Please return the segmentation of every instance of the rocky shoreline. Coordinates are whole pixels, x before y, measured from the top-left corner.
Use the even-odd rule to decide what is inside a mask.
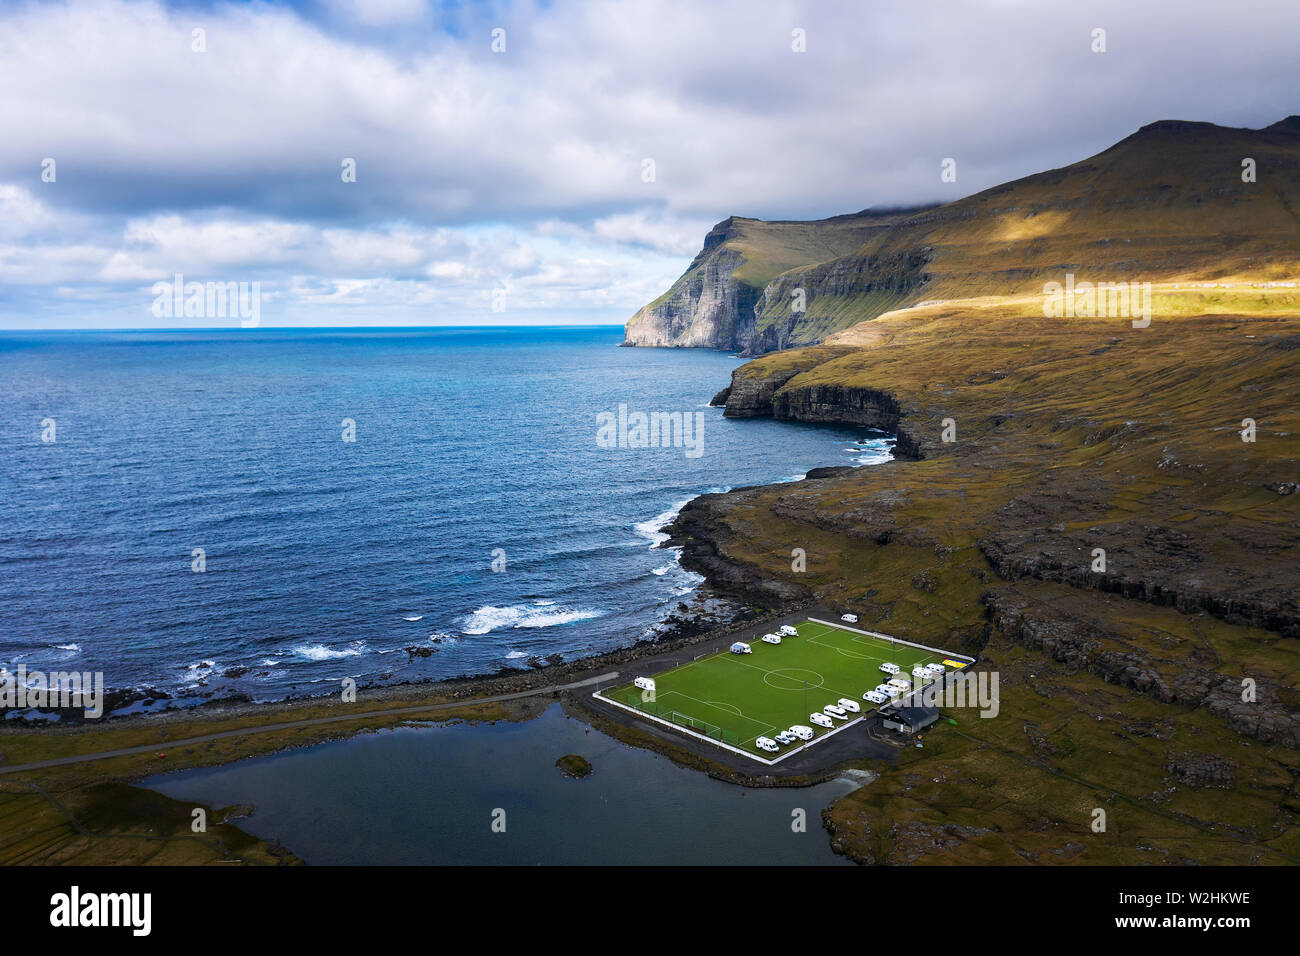
[[[594,673],[626,665],[646,657],[725,637],[774,616],[775,610],[750,607],[742,590],[727,588],[725,580],[715,585],[701,585],[690,604],[681,601],[657,627],[655,635],[626,647],[566,661],[556,656],[532,661],[528,667],[506,667],[493,673],[424,681],[358,687],[358,701],[377,703],[423,696],[470,701],[475,697],[514,693],[580,680]],[[109,707],[103,719],[87,720],[80,709],[65,711],[49,708],[61,717],[55,725],[46,720],[15,717],[5,722],[11,728],[96,727],[130,721],[166,723],[225,719],[251,714],[265,714],[314,704],[338,695],[290,697],[275,701],[257,702],[241,696],[216,698],[188,707],[115,715]],[[107,691],[105,697],[120,706],[141,698],[141,691]]]

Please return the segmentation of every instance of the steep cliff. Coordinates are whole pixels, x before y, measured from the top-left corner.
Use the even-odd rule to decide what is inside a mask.
[[[688,269],[665,294],[638,311],[627,323],[625,346],[700,347],[752,351],[757,305],[770,281],[784,271],[842,257],[899,220],[905,211],[869,211],[817,221],[774,221],[731,217],[713,227]],[[800,336],[798,344],[811,344],[813,340]]]

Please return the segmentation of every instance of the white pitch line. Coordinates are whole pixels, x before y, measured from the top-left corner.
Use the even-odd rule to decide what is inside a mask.
[[[714,702],[705,701],[680,691],[670,691],[669,694],[678,696],[695,701],[696,703],[703,704],[707,706],[715,706]],[[761,726],[767,726],[761,719],[749,717],[737,709],[736,716],[739,716],[748,721],[759,724]]]
[[[739,708],[734,705],[725,702],[715,701],[702,701],[704,703],[729,712],[742,717],[747,716]]]

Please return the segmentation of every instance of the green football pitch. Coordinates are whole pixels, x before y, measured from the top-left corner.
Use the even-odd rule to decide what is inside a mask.
[[[754,743],[759,736],[771,737],[795,724],[810,725],[818,737],[831,732],[810,722],[810,714],[844,697],[859,703],[863,715],[877,709],[861,696],[890,677],[878,668],[887,661],[900,666],[900,676],[909,679],[914,666],[937,662],[953,656],[815,621],[797,624],[798,636],[784,637],[778,646],[755,639],[749,642],[752,654],[734,654],[725,649],[653,676],[656,686],[652,694],[630,683],[601,693],[610,700],[769,760],[780,755],[761,751]]]

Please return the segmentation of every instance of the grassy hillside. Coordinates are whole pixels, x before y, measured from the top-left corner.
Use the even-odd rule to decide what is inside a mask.
[[[1043,284],[1073,273],[1081,280],[1181,283],[1184,312],[1205,312],[1217,293],[1213,286],[1191,284],[1221,282],[1237,289],[1274,281],[1296,285],[1300,267],[1300,117],[1292,117],[1259,131],[1176,121],[1155,122],[1101,153],[1072,165],[1020,179],[902,220],[841,259],[789,271],[772,284],[759,306],[759,338],[771,347],[820,340],[820,334],[924,301],[1041,294]],[[792,289],[807,289],[807,314],[793,317],[788,308]],[[1256,182],[1243,182],[1243,159],[1254,159]],[[881,289],[897,292],[892,302],[878,293]]]
[[[865,863],[1294,863],[1300,860],[1300,411],[1295,400],[1300,351],[1300,309],[1274,315],[1189,315],[1136,329],[1123,319],[1063,320],[948,304],[898,312],[862,327],[862,346],[789,351],[765,356],[737,370],[732,393],[764,394],[756,382],[780,382],[765,399],[778,416],[823,420],[835,402],[850,421],[861,397],[888,396],[899,429],[921,457],[815,480],[704,497],[686,508],[706,510],[717,529],[686,545],[685,560],[698,548],[766,580],[800,586],[875,628],[923,643],[968,650],[1001,676],[1001,714],[990,720],[961,709],[925,737],[923,751],[909,746],[879,780],[836,803],[826,815],[837,847]],[[794,574],[788,556],[796,546],[807,551],[807,572]],[[1097,808],[1109,816],[1104,834],[1090,829]],[[1246,417],[1257,423],[1253,444],[1239,434]],[[1258,687],[1255,701],[1241,699],[1246,677]],[[1096,547],[1106,551],[1105,571],[1092,568]],[[941,440],[945,418],[955,425],[955,442]]]

